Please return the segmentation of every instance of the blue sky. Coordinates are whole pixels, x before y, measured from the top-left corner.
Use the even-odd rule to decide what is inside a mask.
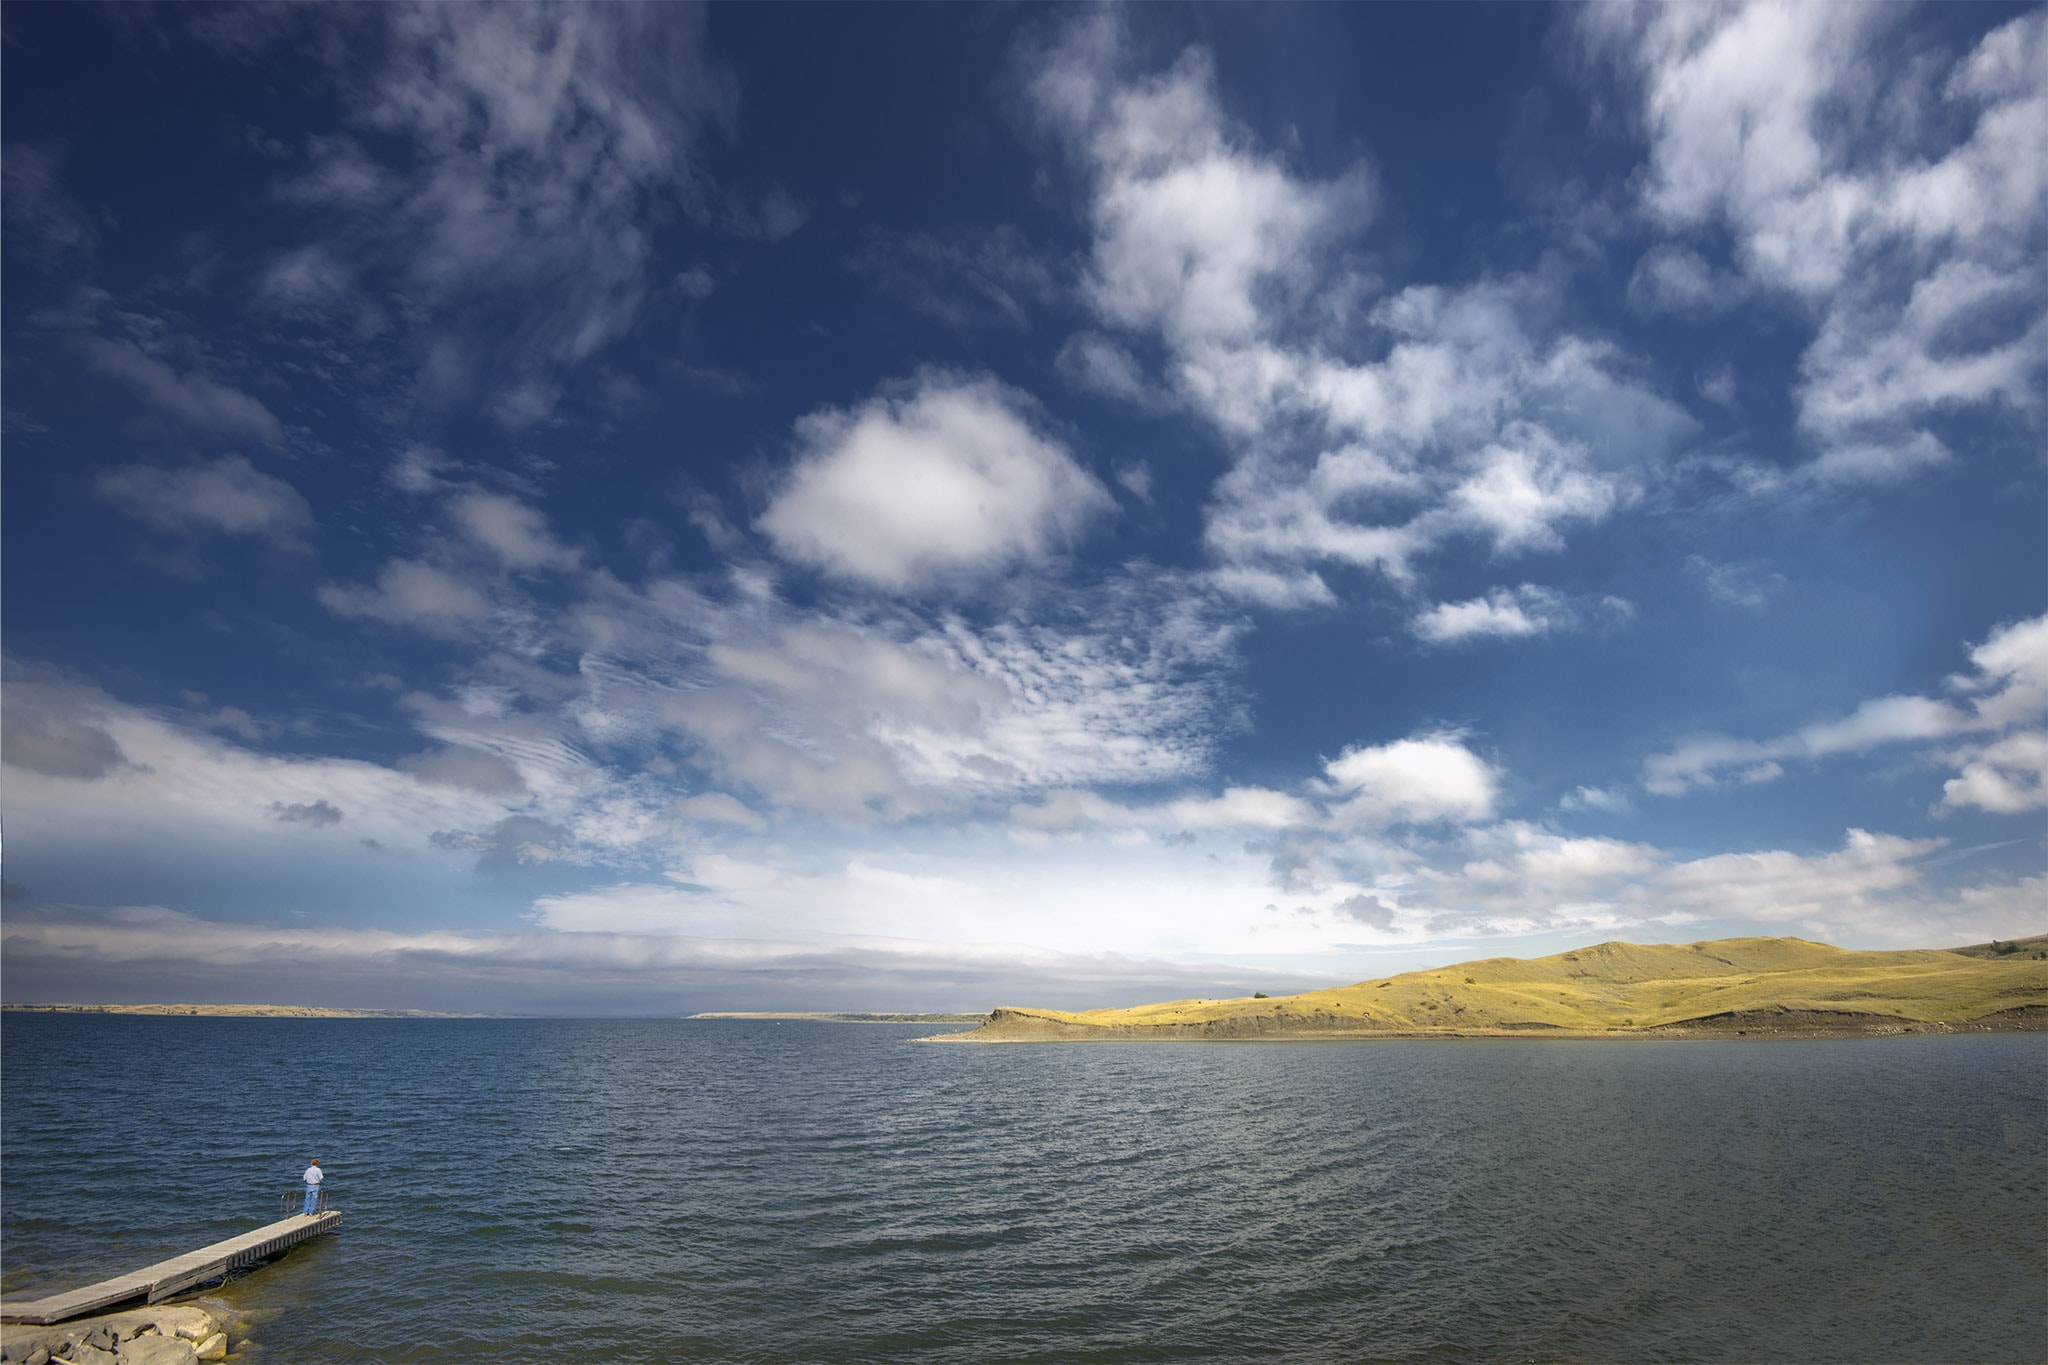
[[[1754,6],[9,7],[5,15],[5,994],[9,1000],[248,1000],[553,1013],[1098,1004],[1303,987],[1590,942],[1791,933],[1854,947],[1946,946],[2047,930],[2048,558],[2043,442],[2048,336],[2048,17],[2040,7]]]

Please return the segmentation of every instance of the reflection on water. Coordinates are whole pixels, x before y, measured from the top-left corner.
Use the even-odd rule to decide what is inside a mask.
[[[64,1287],[196,1247],[275,1216],[276,1196],[317,1153],[347,1225],[214,1293],[248,1317],[252,1360],[532,1361],[1708,1360],[2038,1360],[2048,1355],[2048,1168],[2041,1130],[2048,1038],[2013,1036],[1800,1042],[1388,1042],[1333,1044],[930,1047],[909,1041],[929,1028],[755,1022],[239,1020],[11,1015],[4,1031],[4,1284],[9,1295]]]

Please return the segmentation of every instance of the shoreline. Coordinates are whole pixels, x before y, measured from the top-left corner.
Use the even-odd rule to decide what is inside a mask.
[[[954,1012],[702,1012],[684,1016],[690,1020],[804,1021],[860,1024],[879,1023],[908,1023],[927,1024],[950,1023],[986,1023],[990,1018],[990,1011],[972,1013]]]
[[[1966,1020],[1928,1021],[1893,1015],[1860,1015],[1852,1012],[1781,1009],[1750,1011],[1634,1028],[1580,1029],[1544,1026],[1417,1029],[1386,1028],[1361,1024],[1309,1029],[1268,1025],[1263,1017],[1237,1017],[1182,1025],[1093,1025],[1073,1023],[1022,1010],[998,1008],[979,1029],[933,1035],[913,1041],[994,1045],[1016,1043],[1246,1043],[1426,1041],[1640,1041],[1819,1040],[2048,1032],[2048,1005],[2028,1004]]]
[[[0,1360],[31,1365],[192,1365],[205,1361],[219,1361],[250,1346],[241,1316],[215,1300],[158,1304],[140,1308],[96,1314],[49,1325],[0,1325]]]

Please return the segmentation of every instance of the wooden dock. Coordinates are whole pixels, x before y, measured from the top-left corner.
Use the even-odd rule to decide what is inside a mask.
[[[342,1223],[341,1211],[328,1210],[315,1215],[296,1214],[238,1236],[124,1275],[71,1291],[34,1300],[0,1303],[0,1323],[41,1325],[60,1322],[141,1297],[151,1304],[235,1269],[268,1258]]]

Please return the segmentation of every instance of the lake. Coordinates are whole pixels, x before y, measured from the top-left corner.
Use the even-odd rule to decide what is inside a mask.
[[[346,1226],[212,1292],[248,1318],[249,1361],[1117,1362],[1122,1361],[2038,1361],[2048,1357],[2048,1035],[1819,1041],[1386,1041],[1329,1044],[923,1045],[933,1026],[753,1021],[253,1020],[11,1014],[0,1034],[0,1269],[9,1296],[71,1288],[274,1220],[278,1196],[318,1154]]]

